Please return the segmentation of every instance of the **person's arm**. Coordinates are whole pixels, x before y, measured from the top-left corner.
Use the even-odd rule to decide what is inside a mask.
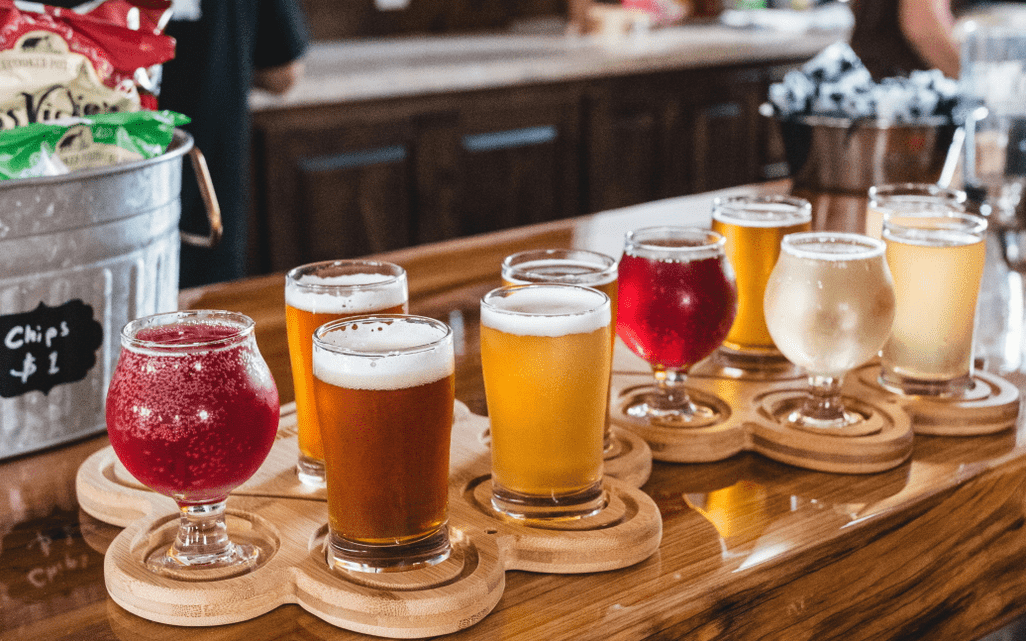
[[[282,65],[254,70],[252,86],[277,95],[285,94],[294,87],[302,76],[304,71],[304,66],[302,60],[296,60]]]
[[[959,44],[954,36],[954,18],[949,0],[899,0],[899,21],[902,32],[908,42],[923,59],[933,67],[940,69],[949,78],[958,78],[960,71],[960,51]]]

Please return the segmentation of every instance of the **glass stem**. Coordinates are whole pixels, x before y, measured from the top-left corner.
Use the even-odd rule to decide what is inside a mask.
[[[802,412],[807,417],[820,421],[828,421],[843,420],[845,415],[841,393],[841,388],[843,377],[838,377],[818,375],[810,375],[809,380],[811,389]]]
[[[696,409],[685,388],[687,369],[666,368],[652,368],[659,392],[657,396],[649,401],[654,408],[665,411],[676,411],[689,414],[694,413]]]
[[[215,563],[233,555],[236,549],[229,538],[225,518],[225,500],[216,503],[199,505],[180,505],[180,524],[176,539],[169,553],[181,565],[191,565]]]

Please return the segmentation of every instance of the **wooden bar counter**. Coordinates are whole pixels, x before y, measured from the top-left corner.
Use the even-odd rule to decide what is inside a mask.
[[[807,471],[744,452],[718,464],[656,464],[644,488],[661,510],[664,532],[660,550],[643,563],[621,571],[565,576],[509,571],[499,605],[482,621],[450,637],[457,640],[770,639],[923,639],[972,640],[1026,615],[1026,454],[1021,417],[1017,427],[994,435],[971,437],[915,437],[911,459],[897,468],[877,474],[849,475]],[[79,508],[75,491],[75,471],[90,454],[108,445],[99,437],[0,463],[0,639],[149,640],[370,639],[330,625],[292,604],[252,620],[222,627],[186,628],[156,624],[129,613],[108,598],[103,579],[103,553],[120,529],[95,520]],[[712,194],[701,194],[580,218],[378,255],[409,270],[410,311],[448,321],[456,334],[457,397],[478,415],[486,412],[478,349],[479,297],[499,283],[499,264],[504,255],[527,248],[583,247],[619,256],[624,231],[654,224],[708,224]],[[256,319],[258,343],[276,378],[284,404],[293,397],[285,334],[283,276],[277,275],[181,292],[181,307],[230,309]],[[1025,390],[1022,279],[990,254],[980,312],[979,358],[984,366]],[[778,183],[747,190],[784,191],[788,185]]]

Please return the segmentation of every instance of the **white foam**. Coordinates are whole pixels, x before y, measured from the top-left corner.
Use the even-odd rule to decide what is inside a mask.
[[[799,209],[784,203],[752,203],[742,207],[726,207],[722,209],[714,209],[712,217],[722,223],[743,227],[771,228],[800,225],[811,221],[811,208]]]
[[[611,314],[609,300],[595,290],[569,287],[541,287],[521,287],[505,297],[491,297],[488,303],[481,305],[481,325],[509,334],[554,337],[580,333],[589,333],[611,324]]]
[[[408,296],[405,275],[398,278],[385,274],[358,273],[326,277],[305,274],[295,281],[287,281],[285,294],[286,304],[294,308],[317,314],[325,313],[338,314],[360,314],[398,306],[406,302]]]
[[[340,351],[331,351],[315,345],[313,356],[314,376],[336,386],[353,389],[392,390],[409,388],[433,382],[450,375],[455,371],[453,351],[442,343],[421,349],[416,347],[436,341],[443,335],[439,328],[425,324],[401,322],[346,324],[346,329],[330,332],[323,337],[325,342],[339,347]],[[446,342],[451,346],[451,336]]]
[[[781,245],[782,250],[796,257],[824,261],[850,261],[870,259],[883,254],[885,246],[881,240],[858,234],[835,232],[805,232],[787,235]]]

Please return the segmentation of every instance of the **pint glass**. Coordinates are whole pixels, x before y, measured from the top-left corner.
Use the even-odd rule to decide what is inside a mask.
[[[882,229],[883,219],[886,213],[914,213],[924,211],[944,211],[952,209],[963,211],[966,198],[966,192],[928,183],[897,183],[871,186],[868,192],[868,200],[865,224],[865,234],[882,240]]]
[[[887,261],[894,278],[897,304],[892,334],[882,350],[881,384],[893,391],[908,394],[943,396],[959,396],[972,386],[974,324],[977,299],[980,289],[986,253],[985,238],[987,223],[983,217],[958,212],[915,216],[890,214],[885,217],[883,230]]]
[[[781,239],[788,234],[810,230],[812,217],[811,204],[804,199],[782,196],[738,196],[714,199],[712,230],[724,236],[726,255],[734,270],[737,288],[738,308],[734,321],[720,349],[727,355],[778,355],[766,325],[763,303],[766,284],[780,254]]]
[[[493,289],[481,301],[481,359],[491,430],[493,508],[515,518],[574,518],[594,514],[603,508],[603,439],[611,371],[610,298],[596,289],[561,284],[540,284]]]
[[[600,290],[610,298],[611,319],[610,326],[610,339],[614,342],[618,298],[617,261],[611,257],[601,253],[577,249],[544,249],[519,252],[506,257],[502,264],[502,279],[504,285],[518,285],[536,283],[558,283],[585,286]],[[608,421],[604,433],[604,455],[609,459],[616,457],[621,451],[621,445],[614,439]]]
[[[324,457],[313,394],[312,337],[316,328],[330,321],[361,314],[378,313],[406,313],[408,297],[406,274],[402,267],[389,263],[360,260],[342,260],[316,263],[298,267],[287,273],[285,290],[287,335],[295,390],[300,452],[297,473],[301,481],[312,486],[324,486]]]
[[[392,315],[359,317],[331,322],[317,329],[313,339],[314,388],[324,448],[330,535],[328,557],[331,567],[370,572],[408,569],[437,563],[448,557],[447,504],[450,440],[453,417],[455,368],[452,332],[445,323],[417,316]]]

